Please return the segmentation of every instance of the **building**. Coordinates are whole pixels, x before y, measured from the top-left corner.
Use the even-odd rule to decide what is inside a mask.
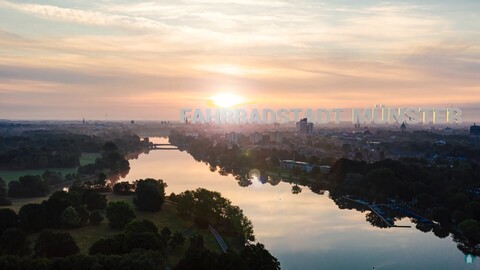
[[[313,169],[313,166],[310,164],[306,162],[303,162],[291,160],[281,160],[280,164],[283,169],[287,169],[290,170],[294,168],[299,168],[299,169],[308,173]]]
[[[331,166],[327,165],[321,165],[323,166],[319,166],[321,172],[325,174],[329,173],[331,169]]]
[[[480,126],[476,126],[476,124],[474,124],[474,125],[470,127],[470,135],[479,136],[480,136]]]
[[[283,138],[282,134],[278,131],[274,131],[276,132],[271,132],[270,135],[270,139],[269,137],[270,142],[278,143],[282,143],[283,142]]]
[[[229,132],[231,133],[226,133],[225,136],[225,141],[228,143],[232,144],[236,144],[238,145],[239,138],[239,134],[235,132]]]
[[[261,142],[263,138],[263,135],[262,134],[258,132],[255,132],[250,134],[249,139],[252,144],[257,144]]]
[[[311,123],[307,122],[307,118],[303,118],[298,122],[296,124],[297,133],[300,134],[304,135],[308,135],[313,133],[313,123]]]

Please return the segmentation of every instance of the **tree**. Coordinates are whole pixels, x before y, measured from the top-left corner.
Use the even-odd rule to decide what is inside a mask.
[[[463,210],[465,206],[470,200],[468,196],[464,193],[462,192],[458,192],[453,196],[449,198],[448,204],[452,210],[455,209]]]
[[[11,228],[18,227],[19,223],[19,219],[17,214],[11,209],[7,208],[5,209],[0,209],[0,235],[5,230],[9,228]]]
[[[166,227],[161,230],[160,234],[162,238],[163,240],[164,238],[165,243],[168,243],[170,240],[171,234],[171,230],[167,227]]]
[[[126,235],[125,247],[126,246],[127,247],[127,251],[130,252],[133,250],[137,249],[152,250],[164,250],[166,243],[156,234],[146,232],[142,233],[138,233]]]
[[[138,209],[153,212],[161,210],[161,208],[165,200],[165,190],[166,184],[161,180],[157,180],[148,178],[150,179],[140,180],[136,181],[136,196],[134,199],[134,203]]]
[[[302,189],[301,187],[297,185],[293,185],[291,189],[292,194],[297,194],[301,193]]]
[[[42,175],[42,179],[48,183],[49,185],[53,185],[58,184],[64,181],[64,179],[61,173],[48,170],[46,170]]]
[[[204,270],[211,269],[226,269],[218,266],[216,259],[217,255],[204,248],[204,247],[197,249],[190,247],[185,253],[185,255],[174,268],[176,270],[195,270],[200,269]]]
[[[131,206],[127,203],[122,201],[116,202],[110,202],[106,209],[106,215],[109,222],[110,227],[117,229],[124,229],[125,225],[132,221],[136,216]]]
[[[474,219],[480,219],[480,203],[477,201],[470,201],[465,205],[465,209],[464,209],[468,216]]]
[[[87,210],[85,206],[86,205],[82,205],[74,210],[78,211],[77,212],[80,218],[80,222],[81,224],[85,224],[89,221],[90,217],[90,213]]]
[[[438,222],[443,225],[448,225],[451,221],[450,211],[447,209],[443,207],[436,207],[431,210],[431,215],[433,220]]]
[[[183,192],[176,196],[177,204],[177,210],[180,215],[184,217],[190,217],[193,213],[195,201],[194,195],[193,191],[186,190],[188,191]]]
[[[148,220],[133,220],[133,221],[129,223],[126,225],[124,230],[127,235],[131,234],[146,233],[158,234],[158,229],[154,223]]]
[[[315,165],[315,166],[312,167],[312,169],[309,174],[311,177],[315,177],[319,174],[321,173],[320,167]]]
[[[110,238],[102,238],[100,239],[94,243],[92,245],[89,249],[89,254],[93,255],[95,254],[99,254],[108,255],[115,254],[120,255],[125,253],[125,246],[124,244],[125,240],[125,236],[124,234],[120,234]]]
[[[0,206],[6,206],[11,205],[11,201],[7,199],[7,192],[6,185],[3,179],[0,176]]]
[[[197,225],[206,227],[210,224],[219,225],[218,229],[223,229],[230,233],[238,235],[245,241],[254,241],[253,228],[251,221],[246,217],[243,214],[242,210],[237,206],[232,205],[230,201],[222,197],[220,193],[200,188],[193,191],[187,191],[180,193],[177,197],[177,209],[181,216],[192,217]]]
[[[20,209],[19,214],[19,218],[20,226],[27,232],[38,232],[45,228],[46,224],[46,212],[44,204],[26,204]]]
[[[113,192],[118,195],[128,195],[133,194],[135,189],[135,185],[127,182],[118,182],[120,183],[116,183],[113,187]]]
[[[79,252],[79,248],[70,234],[66,233],[56,233],[48,231],[43,231],[45,232],[41,232],[35,242],[34,249],[36,256],[41,256],[49,258],[56,257],[64,257],[75,254]]]
[[[240,255],[246,262],[248,266],[248,269],[267,270],[280,270],[280,264],[276,258],[271,255],[269,251],[265,249],[264,245],[260,243],[255,244],[249,244],[244,247],[240,253]]]
[[[99,172],[98,178],[95,182],[95,184],[101,186],[99,187],[104,187],[106,185],[107,181],[107,175],[105,173],[101,172],[100,174]]]
[[[11,228],[6,230],[1,234],[0,239],[0,249],[1,253],[5,254],[22,256],[31,254],[30,245],[25,232],[19,229],[15,228]]]
[[[79,209],[81,202],[81,197],[79,193],[74,191],[67,192],[63,191],[57,191],[52,194],[46,202],[45,200],[43,204],[45,205],[47,213],[47,225],[51,227],[59,227],[62,225],[60,221],[60,217],[64,211],[67,207],[72,206],[76,209]]]
[[[37,175],[33,176],[34,175],[28,175],[20,177],[18,181],[11,181],[9,184],[9,189],[8,191],[9,197],[41,197],[46,196],[49,191],[49,184],[45,181],[43,181],[41,177]]]
[[[113,267],[109,269],[128,269],[151,270],[156,270],[167,269],[167,260],[165,255],[163,251],[150,250],[144,251],[139,250],[137,251],[123,255],[117,259],[117,264]]]
[[[99,225],[104,219],[103,215],[97,210],[96,210],[91,213],[89,218],[90,224],[95,225]]]
[[[463,235],[476,243],[480,243],[480,225],[478,221],[473,219],[466,219],[459,224],[457,228],[459,232]]]
[[[178,232],[175,232],[172,237],[169,243],[173,250],[174,249],[178,247],[183,245],[185,241],[185,238],[182,233]]]
[[[100,192],[93,191],[89,191],[91,192],[87,192],[84,196],[84,202],[86,205],[87,210],[91,211],[96,210],[102,210],[106,208],[107,202],[106,196],[99,193]]]
[[[394,189],[394,183],[396,182],[396,178],[394,173],[391,169],[385,168],[383,169],[375,169],[370,171],[366,176],[367,179],[369,183],[370,183],[375,187],[381,192],[384,192],[388,194]]]
[[[233,269],[237,270],[258,269],[256,268],[248,268],[245,260],[239,255],[235,253],[231,252],[224,253],[220,254],[214,253],[205,248],[203,244],[203,238],[197,235],[190,239],[190,245],[185,253],[185,256],[179,262],[174,269],[179,270],[186,270],[209,269]],[[258,268],[261,269],[276,269],[274,268]]]
[[[435,197],[429,194],[423,193],[421,193],[416,196],[417,204],[416,202],[417,206],[424,208],[428,208],[432,207],[435,203]]]
[[[185,254],[185,255],[175,267],[174,269],[176,270],[212,269],[218,269],[214,266],[216,266],[215,254],[214,254],[205,248],[204,245],[203,237],[199,235],[195,235],[190,238],[190,244]]]
[[[114,142],[109,141],[105,143],[102,148],[102,155],[109,155],[107,154],[118,152],[119,150],[117,146]]]
[[[75,228],[80,226],[81,224],[81,220],[80,216],[76,210],[72,206],[68,206],[63,212],[60,217],[60,222],[63,227],[70,228]]]

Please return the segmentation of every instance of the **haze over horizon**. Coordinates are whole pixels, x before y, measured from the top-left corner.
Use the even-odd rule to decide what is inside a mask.
[[[31,1],[0,1],[0,119],[104,119],[107,113],[109,120],[132,119],[157,120],[170,119],[177,120],[179,108],[205,106],[208,98],[218,93],[234,93],[250,100],[259,108],[330,108],[373,107],[376,103],[391,107],[408,106],[427,107],[458,107],[464,110],[464,121],[474,122],[480,111],[480,1],[405,1],[401,4],[382,1],[320,1],[306,0],[292,1],[280,0],[259,2],[247,0],[134,1],[45,1],[41,4]]]

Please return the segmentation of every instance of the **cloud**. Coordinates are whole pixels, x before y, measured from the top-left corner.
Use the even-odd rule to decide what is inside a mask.
[[[18,66],[10,66],[0,65],[0,79],[6,79],[25,80],[49,82],[64,84],[82,84],[80,85],[97,84],[112,80],[112,78],[106,75],[93,74],[82,71],[64,70],[66,69],[46,68],[26,67]]]
[[[376,103],[395,105],[418,103],[441,104],[445,102],[478,104],[479,62],[478,33],[463,25],[459,18],[434,6],[411,4],[368,4],[355,2],[350,5],[305,0],[293,1],[214,0],[133,2],[129,1],[76,2],[64,1],[61,7],[52,4],[20,3],[0,0],[4,12],[32,20],[37,31],[31,32],[29,27],[18,27],[10,17],[4,15],[0,32],[0,92],[9,94],[3,98],[3,104],[19,99],[35,108],[46,105],[45,113],[65,110],[64,103],[79,111],[86,107],[93,112],[101,112],[104,105],[122,115],[134,114],[146,116],[157,107],[164,113],[176,116],[175,106],[191,105],[216,92],[231,91],[259,99],[257,105],[282,106],[286,103],[297,106],[371,106]],[[40,100],[27,97],[38,97],[37,93],[45,93]],[[52,106],[39,102],[56,101]],[[9,107],[9,113],[14,114],[15,108]],[[49,27],[58,23],[61,27]]]
[[[70,22],[86,24],[107,26],[112,25],[143,28],[148,28],[160,30],[166,30],[168,27],[157,21],[145,18],[125,16],[113,14],[108,14],[97,11],[58,7],[49,5],[14,3],[6,1],[1,1],[0,4],[6,7],[28,13],[47,19],[65,22]]]
[[[433,46],[419,48],[414,52],[406,57],[404,60],[411,68],[415,68],[419,72],[421,72],[430,77],[440,80],[457,84],[474,86],[478,86],[478,75],[480,71],[480,47],[477,45],[463,44],[441,44]]]

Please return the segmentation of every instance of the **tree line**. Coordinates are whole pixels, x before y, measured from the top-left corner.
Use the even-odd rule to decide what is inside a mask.
[[[82,152],[95,153],[102,152],[106,142],[111,142],[118,146],[118,153],[129,153],[143,150],[146,146],[137,135],[133,135],[128,133],[120,134],[112,138],[108,136],[103,137],[75,134],[62,131],[25,131],[22,135],[6,136],[0,136],[0,169],[11,170],[37,169],[54,168],[71,168],[80,166],[80,158]]]
[[[10,209],[0,209],[0,264],[0,269],[33,269],[76,269],[81,265],[82,269],[165,269],[168,264],[168,253],[176,250],[184,245],[186,238],[180,231],[173,232],[166,227],[160,230],[150,220],[137,220],[134,208],[125,201],[108,202],[99,183],[86,183],[76,182],[66,191],[57,191],[41,203],[33,203],[22,206],[18,213]],[[226,265],[230,267],[223,269],[280,269],[280,263],[260,244],[242,243],[240,252],[230,251],[226,254],[218,254],[205,248],[202,236],[194,235],[190,238],[190,244],[184,256],[173,269],[218,269]],[[170,196],[177,202],[177,209],[185,213],[183,201],[188,203],[187,194],[192,194],[196,201],[191,214],[201,218],[203,214],[208,222],[213,221],[223,229],[228,227],[231,232],[239,233],[249,241],[254,241],[253,230],[250,222],[238,207],[231,205],[230,201],[224,198],[218,193],[200,189]],[[140,211],[159,212],[166,199],[165,191],[166,185],[162,180],[148,178],[135,181],[132,189],[134,206]],[[81,254],[78,245],[68,231],[55,232],[50,230],[60,228],[71,230],[90,224],[94,226],[101,224],[106,216],[109,227],[120,231],[115,236],[99,239],[90,246],[88,255]],[[32,246],[27,236],[34,233],[39,233]]]

